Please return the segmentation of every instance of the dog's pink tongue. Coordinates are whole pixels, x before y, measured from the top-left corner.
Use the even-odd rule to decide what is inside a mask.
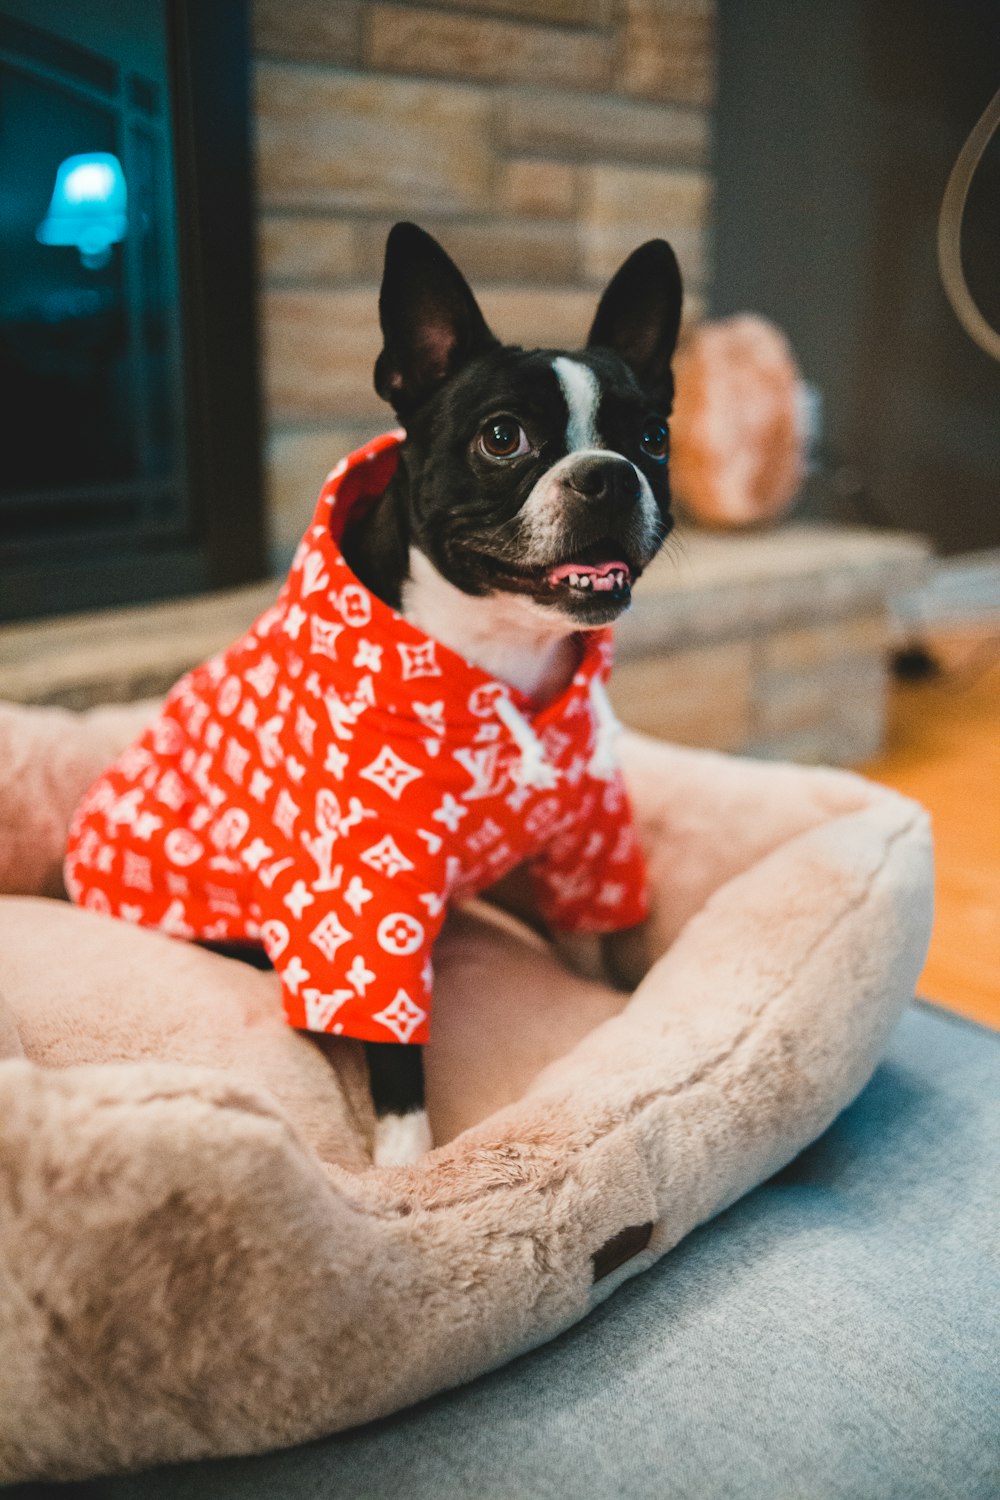
[[[555,585],[566,580],[577,581],[587,580],[591,589],[595,591],[612,591],[616,585],[616,575],[626,582],[630,581],[631,575],[630,570],[626,564],[620,561],[592,565],[568,563],[560,565],[550,571],[546,578],[550,584]]]

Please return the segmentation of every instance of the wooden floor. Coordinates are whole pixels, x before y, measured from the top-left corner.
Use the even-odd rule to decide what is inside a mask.
[[[921,801],[932,812],[937,868],[935,930],[919,991],[924,997],[1000,1030],[1000,633],[940,635],[928,642],[943,671],[926,681],[893,685],[887,749],[878,759],[860,768],[864,773]]]

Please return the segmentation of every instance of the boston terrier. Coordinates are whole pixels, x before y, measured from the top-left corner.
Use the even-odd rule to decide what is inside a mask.
[[[648,241],[627,258],[602,295],[584,348],[572,351],[504,346],[492,333],[464,277],[436,240],[414,224],[400,223],[388,235],[379,307],[384,346],[375,366],[375,389],[392,405],[406,434],[396,474],[382,496],[343,540],[344,555],[363,585],[405,618],[540,707],[563,692],[577,670],[582,634],[614,622],[631,603],[632,587],[672,529],[667,465],[673,385],[670,365],[681,319],[681,278],[674,252],[664,240]],[[422,1053],[417,1045],[365,1042],[378,1125],[376,1161],[408,1161],[431,1144],[424,1108]],[[641,977],[642,937],[633,930],[603,938],[599,960],[592,944],[577,939],[560,945],[576,966],[593,974],[597,962],[623,987]]]
[[[93,910],[211,945],[259,945],[280,974],[286,1019],[326,1049],[353,1035],[366,1045],[376,1117],[375,1162],[411,1162],[429,1147],[421,1049],[429,1034],[433,945],[449,904],[491,888],[525,864],[537,913],[573,965],[629,988],[642,976],[646,872],[612,745],[616,725],[604,685],[610,666],[609,626],[629,604],[633,585],[669,533],[668,422],[672,396],[670,365],[682,310],[679,268],[667,243],[651,240],[627,259],[600,299],[587,344],[576,352],[505,347],[490,331],[463,276],[432,237],[402,223],[389,236],[379,305],[384,342],[374,380],[402,426],[342,461],[328,478],[282,591],[246,634],[177,683],[151,726],[86,793],[70,828],[64,876],[72,899]]]

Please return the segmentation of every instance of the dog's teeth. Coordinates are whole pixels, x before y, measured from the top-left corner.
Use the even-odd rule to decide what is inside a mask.
[[[577,574],[571,573],[568,579],[570,586],[575,587],[579,585],[579,578]]]
[[[585,589],[590,588],[592,584],[592,578],[588,575],[580,575],[579,582],[579,586]]]

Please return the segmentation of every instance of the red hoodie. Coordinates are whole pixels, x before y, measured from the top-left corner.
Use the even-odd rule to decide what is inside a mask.
[[[349,569],[337,543],[352,510],[382,493],[396,469],[401,436],[390,433],[340,463],[328,479],[279,599],[240,640],[177,683],[156,722],[89,790],[72,823],[65,869],[67,889],[80,905],[187,938],[260,942],[281,976],[286,1017],[293,1026],[375,1041],[426,1042],[431,989],[431,948],[450,902],[470,898],[527,859],[544,919],[563,930],[602,932],[633,925],[646,915],[645,870],[620,772],[610,753],[614,724],[603,688],[612,659],[610,630],[581,634],[581,666],[564,694],[535,714],[528,699],[416,628],[363,587]]]

